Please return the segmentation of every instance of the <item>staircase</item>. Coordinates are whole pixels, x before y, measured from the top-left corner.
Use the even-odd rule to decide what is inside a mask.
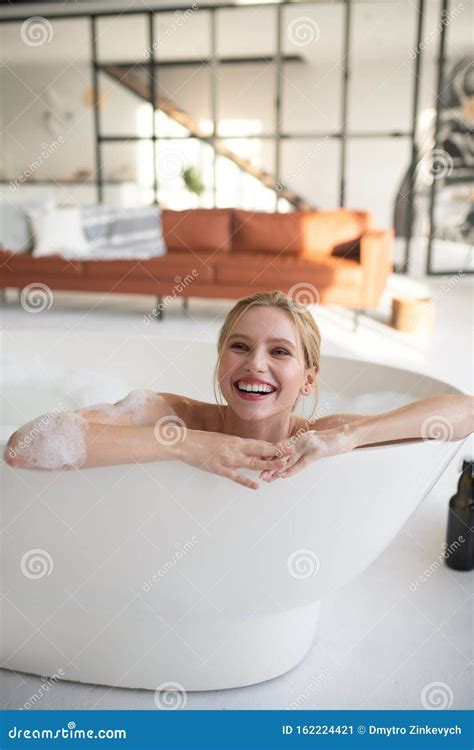
[[[187,129],[192,136],[207,143],[214,149],[216,153],[230,160],[240,169],[255,178],[266,187],[278,193],[280,197],[285,199],[298,210],[316,210],[305,199],[275,180],[274,176],[267,172],[256,167],[248,160],[240,156],[224,145],[214,142],[212,138],[201,129],[195,119],[188,113],[180,108],[170,100],[158,95],[155,101],[155,107]],[[114,65],[102,65],[101,70],[144,101],[150,102],[150,95],[148,82],[140,77],[139,72],[128,70],[122,66]]]

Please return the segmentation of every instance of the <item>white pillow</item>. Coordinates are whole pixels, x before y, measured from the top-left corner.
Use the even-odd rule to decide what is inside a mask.
[[[88,253],[88,244],[82,228],[81,215],[81,210],[79,206],[58,207],[45,211],[38,210],[34,211],[28,211],[33,229],[34,243],[33,256],[39,257],[58,254],[71,257],[81,257]]]
[[[4,249],[14,253],[30,252],[33,247],[33,243],[32,230],[28,211],[51,210],[56,206],[53,195],[44,195],[36,198],[32,198],[18,202],[11,202],[5,199],[0,199],[0,244]]]

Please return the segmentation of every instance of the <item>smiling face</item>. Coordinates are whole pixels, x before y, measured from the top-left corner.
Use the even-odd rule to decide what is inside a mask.
[[[242,316],[231,333],[221,357],[217,374],[221,391],[229,406],[242,419],[261,419],[285,411],[291,412],[303,386],[307,384],[312,388],[315,381],[313,369],[305,369],[303,348],[295,324],[287,312],[276,307],[252,306]]]

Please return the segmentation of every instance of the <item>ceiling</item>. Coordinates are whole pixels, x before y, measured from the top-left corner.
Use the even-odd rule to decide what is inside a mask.
[[[153,3],[107,0],[76,0],[76,2],[36,3],[12,3],[1,8],[3,19],[22,10],[25,21],[0,23],[1,58],[11,64],[38,65],[70,61],[88,62],[90,58],[90,23],[88,18],[55,19],[49,9],[61,12],[106,8],[129,7],[149,9],[151,4],[163,8],[170,4],[170,0]],[[353,60],[375,60],[386,58],[412,65],[416,38],[416,8],[414,0],[387,0],[367,2],[358,0],[352,12],[351,48]],[[283,53],[296,54],[315,65],[337,63],[343,55],[343,45],[345,9],[342,3],[304,3],[296,2],[283,8]],[[276,54],[276,10],[264,4],[250,6],[241,2],[240,7],[221,9],[217,12],[218,56],[251,56]],[[210,55],[210,11],[202,7],[183,16],[173,11],[155,14],[155,39],[159,39],[158,56],[164,60],[203,57]],[[120,14],[98,18],[98,47],[100,60],[106,62],[148,60],[148,23],[146,14]],[[461,11],[451,18],[447,28],[447,57],[468,56],[470,51],[473,0],[464,0]],[[423,26],[424,56],[435,58],[438,52],[439,38],[439,1],[427,2]],[[29,43],[28,34],[33,34],[34,19],[42,15],[47,20],[43,22],[44,44]],[[34,18],[27,11],[34,9]]]

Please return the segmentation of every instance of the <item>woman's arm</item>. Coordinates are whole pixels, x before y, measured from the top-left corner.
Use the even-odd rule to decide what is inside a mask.
[[[445,441],[458,441],[474,432],[474,396],[457,394],[434,396],[425,398],[388,412],[364,417],[348,424],[347,433],[354,448],[372,445],[381,445],[416,440],[435,439]]]
[[[340,426],[347,423],[357,421],[367,416],[365,413],[340,413],[326,416],[313,421],[306,421],[303,429],[306,430],[312,429],[318,431],[329,429]]]
[[[177,458],[177,443],[165,437],[172,430],[185,430],[185,422],[177,415],[173,406],[179,407],[181,397],[174,394],[161,394],[145,390],[135,390],[115,404],[99,404],[73,412],[43,415],[22,426],[10,436],[3,456],[6,463],[14,467],[40,469],[83,468],[140,461],[168,460]]]
[[[5,450],[4,459],[10,466],[31,469],[74,469],[120,464],[166,460],[180,460],[194,467],[226,477],[239,484],[256,490],[260,486],[253,480],[240,474],[237,469],[246,468],[257,470],[283,468],[283,460],[280,455],[285,456],[294,450],[290,446],[278,455],[276,445],[267,442],[196,430],[189,430],[178,418],[165,415],[162,423],[154,426],[130,426],[89,423],[82,417],[74,413],[59,415],[51,434],[46,430],[36,436],[32,446],[26,454],[18,449],[23,436],[20,430],[11,437]]]
[[[89,468],[101,466],[165,460],[180,460],[192,466],[218,474],[249,488],[259,489],[256,482],[240,474],[237,469],[248,468],[257,470],[283,468],[283,457],[294,451],[291,446],[277,453],[276,445],[267,442],[190,429],[184,420],[171,409],[166,399],[148,399],[141,396],[137,402],[136,396],[113,405],[102,404],[77,412],[68,412],[57,415],[45,414],[18,429],[9,439],[4,454],[4,459],[11,467],[50,470]],[[191,400],[184,399],[182,413],[186,416],[186,409],[192,406]],[[179,411],[179,402],[174,402]]]
[[[263,471],[259,477],[267,481],[273,481],[280,477],[290,477],[319,458],[336,455],[366,446],[383,445],[432,439],[444,441],[454,441],[462,439],[474,432],[474,397],[460,394],[428,397],[388,412],[363,417],[354,421],[348,420],[338,427],[317,431],[309,430],[296,440],[294,454],[286,460],[287,468],[273,472]]]

